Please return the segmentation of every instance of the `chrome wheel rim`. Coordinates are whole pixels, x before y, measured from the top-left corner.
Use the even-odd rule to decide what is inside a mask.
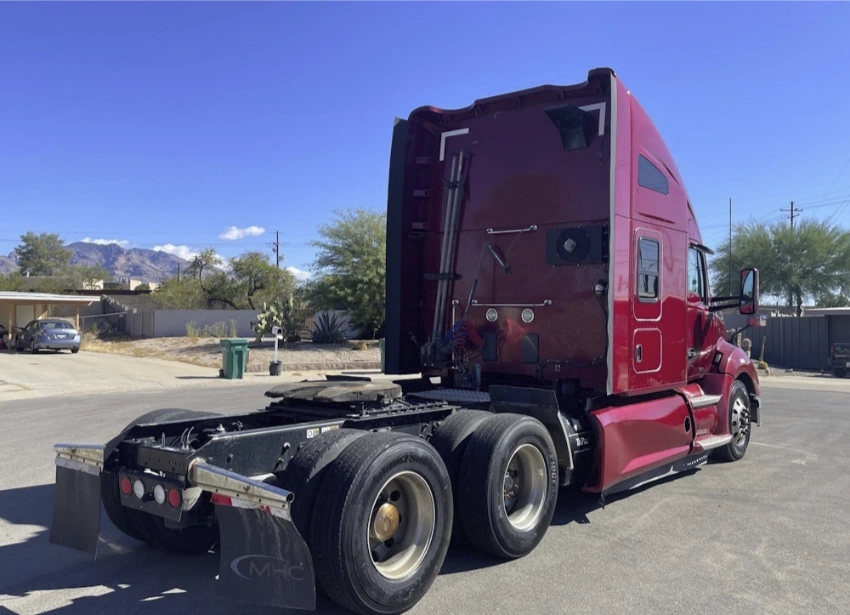
[[[546,466],[542,453],[538,448],[530,444],[524,444],[515,451],[509,461],[504,477],[504,507],[509,522],[516,530],[525,531],[533,527],[538,521],[542,513],[547,491]]]
[[[412,471],[405,471],[392,476],[382,487],[373,503],[366,531],[372,564],[379,573],[387,579],[396,580],[409,576],[421,565],[432,543],[436,527],[436,505],[431,488],[422,476]]]
[[[742,446],[746,441],[749,430],[750,423],[749,416],[749,409],[748,405],[741,397],[737,397],[733,402],[731,416],[731,430],[733,437],[733,441],[736,446]]]

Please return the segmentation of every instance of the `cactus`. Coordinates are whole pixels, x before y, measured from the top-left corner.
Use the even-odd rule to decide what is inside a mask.
[[[303,325],[304,320],[300,304],[291,293],[286,299],[279,299],[270,304],[263,303],[263,308],[254,324],[254,331],[256,335],[256,342],[260,342],[262,337],[271,334],[273,326],[280,326],[285,348],[287,343],[301,340],[298,334]]]

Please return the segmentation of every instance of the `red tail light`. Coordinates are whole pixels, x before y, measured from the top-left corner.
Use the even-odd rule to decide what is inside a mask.
[[[132,484],[130,480],[127,476],[121,476],[120,481],[120,490],[125,496],[129,496],[132,492]]]
[[[182,502],[182,497],[180,492],[176,489],[168,489],[168,501],[169,505],[173,508],[177,508],[181,506]]]

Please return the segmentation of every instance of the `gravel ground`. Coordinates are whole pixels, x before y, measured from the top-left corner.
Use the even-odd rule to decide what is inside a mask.
[[[89,339],[84,342],[84,348],[90,351],[139,356],[148,356],[183,362],[205,367],[220,367],[222,363],[222,351],[219,338],[202,338],[176,337],[171,338],[100,340]],[[366,345],[366,350],[356,350],[357,341],[341,344],[314,344],[310,342],[290,343],[286,349],[279,347],[278,356],[284,371],[299,370],[372,369],[380,368],[380,352],[377,339],[361,342]],[[257,344],[252,339],[249,343],[248,372],[266,371],[274,356],[274,344],[272,340],[264,340]]]

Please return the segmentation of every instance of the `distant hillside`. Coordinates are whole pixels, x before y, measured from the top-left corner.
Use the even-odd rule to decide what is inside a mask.
[[[125,249],[116,244],[103,245],[81,242],[75,242],[66,246],[72,253],[71,264],[79,264],[87,266],[99,266],[110,272],[115,278],[131,278],[149,282],[157,282],[177,274],[179,267],[184,273],[189,265],[188,261],[168,253],[140,248]],[[6,257],[0,256],[0,273],[7,274],[18,270],[16,255],[13,253]]]
[[[165,252],[139,248],[124,249],[116,244],[103,245],[80,242],[75,242],[65,246],[74,253],[70,263],[91,266],[101,266],[117,278],[122,277],[137,279],[148,282],[157,282],[177,274],[179,267],[185,273],[190,262]]]
[[[8,256],[4,256],[0,255],[0,274],[7,275],[18,270],[18,267],[16,259],[16,255],[17,254],[13,253]]]

